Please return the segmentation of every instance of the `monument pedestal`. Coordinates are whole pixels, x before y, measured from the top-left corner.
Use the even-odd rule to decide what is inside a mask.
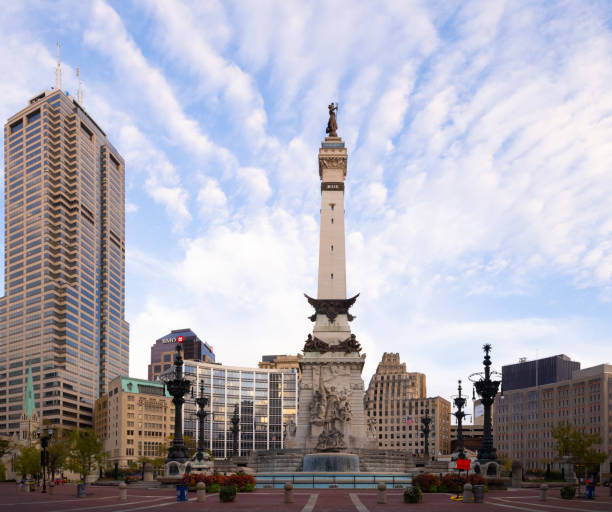
[[[294,435],[287,438],[287,448],[302,448],[305,453],[320,452],[351,452],[366,448],[375,448],[376,444],[371,435],[368,435],[368,423],[364,413],[364,385],[361,375],[366,355],[361,355],[356,351],[351,352],[329,351],[306,351],[299,359],[302,373],[300,384],[297,428]]]

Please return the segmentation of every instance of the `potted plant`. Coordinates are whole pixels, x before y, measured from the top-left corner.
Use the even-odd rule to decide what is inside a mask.
[[[421,503],[423,494],[421,490],[418,486],[413,485],[406,488],[403,495],[404,499],[404,503]]]
[[[233,502],[236,497],[236,487],[233,485],[224,485],[220,487],[219,496],[221,502]]]
[[[571,486],[565,486],[561,487],[560,492],[561,498],[566,499],[572,499],[575,495],[576,492],[575,487]]]

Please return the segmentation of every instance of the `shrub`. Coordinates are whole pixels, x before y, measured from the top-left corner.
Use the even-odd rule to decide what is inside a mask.
[[[574,487],[572,486],[565,486],[560,489],[560,494],[561,498],[566,499],[572,499],[575,495],[576,491]]]
[[[486,483],[485,479],[482,475],[474,474],[470,474],[468,480],[470,484],[475,485],[483,485]]]
[[[221,502],[233,502],[236,497],[236,487],[233,485],[222,485],[219,492],[219,497]]]
[[[437,492],[438,488],[441,485],[440,478],[436,475],[428,473],[423,473],[416,476],[412,478],[412,484],[419,487],[423,492]]]
[[[465,476],[454,473],[448,473],[443,476],[441,481],[440,492],[448,492],[457,493],[462,491],[463,486],[466,482]],[[446,491],[442,491],[442,487],[446,487]]]
[[[228,476],[227,475],[225,483],[230,484],[235,486],[239,492],[250,492],[254,490],[256,482],[255,478],[251,475],[243,472],[239,472]]]
[[[218,492],[221,486],[227,485],[231,485],[235,487],[237,491],[244,492],[250,492],[255,489],[256,481],[252,475],[241,472],[229,475],[224,475],[216,473],[210,475],[206,475],[198,473],[185,474],[182,478],[182,482],[188,485],[190,489],[195,489],[198,482],[203,482],[206,486],[207,493],[213,493]]]
[[[404,491],[403,497],[404,503],[418,503],[422,502],[422,490],[417,486],[414,485],[407,487]]]

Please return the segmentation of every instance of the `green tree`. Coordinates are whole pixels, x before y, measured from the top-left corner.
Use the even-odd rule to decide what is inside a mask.
[[[9,453],[13,447],[13,445],[9,438],[0,437],[0,458]]]
[[[31,446],[21,446],[15,461],[15,468],[16,472],[24,477],[29,474],[33,476],[38,475],[41,471],[41,456],[39,448],[33,445]]]
[[[602,441],[599,434],[589,434],[567,423],[561,423],[551,429],[551,434],[556,442],[558,454],[558,459],[565,457],[569,457],[575,468],[577,474],[579,469],[583,469],[583,475],[586,481],[588,471],[594,472],[598,472],[599,466],[606,458],[606,454],[599,451],[594,445],[600,445]]]
[[[79,474],[83,482],[86,483],[86,478],[92,471],[96,465],[100,465],[104,457],[103,441],[98,438],[92,429],[83,429],[73,431],[70,435],[70,449],[68,459],[68,468]]]
[[[165,462],[165,458],[163,457],[149,457],[141,456],[138,460],[139,466],[142,468],[143,464],[150,463],[153,467],[154,469],[159,470],[163,468]]]
[[[51,439],[47,448],[47,470],[51,476],[51,480],[55,478],[55,474],[63,469],[67,468],[71,447],[70,431],[68,431],[57,429]]]

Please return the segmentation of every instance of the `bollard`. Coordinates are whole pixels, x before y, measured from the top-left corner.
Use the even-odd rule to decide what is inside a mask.
[[[547,499],[548,484],[541,484],[540,487],[540,501],[546,501]]]
[[[204,483],[202,482],[198,482],[196,486],[197,498],[197,502],[205,502],[206,500],[206,487]]]
[[[466,503],[472,503],[473,501],[472,485],[468,483],[466,483],[463,487],[463,502]]]
[[[284,487],[284,503],[294,503],[293,486],[294,485],[290,482],[285,482]]]
[[[53,481],[51,481],[48,486],[49,488],[49,494],[52,495],[54,494],[54,485]]]
[[[383,481],[378,484],[378,488],[377,503],[379,504],[383,504],[387,503],[386,489],[386,485]]]
[[[119,484],[119,499],[122,500],[126,500],[127,498],[127,486],[124,481]]]

